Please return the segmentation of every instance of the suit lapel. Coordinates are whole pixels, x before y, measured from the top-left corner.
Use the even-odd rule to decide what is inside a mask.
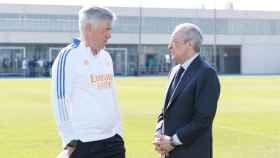
[[[172,82],[173,82],[175,75],[179,68],[179,66],[176,67],[172,70],[170,74],[169,81],[168,85],[165,91],[165,99],[164,106],[165,108],[168,100],[167,99],[168,92],[170,88]]]
[[[184,72],[182,78],[181,76],[181,80],[178,83],[178,84],[170,98],[167,105],[166,110],[168,110],[172,104],[176,99],[178,96],[186,86],[194,74],[194,73],[201,62],[201,59],[199,55],[191,64],[188,69]]]

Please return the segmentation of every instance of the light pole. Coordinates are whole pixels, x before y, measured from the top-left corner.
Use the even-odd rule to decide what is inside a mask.
[[[214,0],[214,23],[213,21],[214,25],[213,27],[214,38],[213,53],[213,64],[215,65],[213,65],[217,70],[217,66],[216,59],[217,53],[216,49],[217,51],[216,44],[216,13],[217,15],[216,11],[217,13],[216,8],[216,0]]]
[[[137,54],[137,77],[140,73],[140,69],[141,67],[140,63],[141,55],[142,51],[141,53],[142,45],[142,5],[140,0],[139,14],[138,27],[138,39]]]

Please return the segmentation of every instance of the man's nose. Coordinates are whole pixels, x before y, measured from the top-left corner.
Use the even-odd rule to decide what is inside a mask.
[[[172,45],[170,43],[168,46],[168,50],[171,51],[172,49]]]

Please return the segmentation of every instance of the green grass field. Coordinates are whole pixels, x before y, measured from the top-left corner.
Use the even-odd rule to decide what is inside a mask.
[[[214,158],[274,158],[279,157],[280,153],[280,76],[260,76],[256,77],[250,76],[226,76],[220,77],[222,87],[218,110],[214,124]],[[12,79],[8,80],[0,79],[0,158],[54,158],[62,148],[60,139],[56,127],[51,102],[50,79]],[[142,77],[138,78],[117,78],[119,101],[121,106],[125,140],[128,158],[157,158],[160,156],[153,149],[151,143],[157,114],[160,110],[163,102],[163,93],[167,79],[164,77]]]

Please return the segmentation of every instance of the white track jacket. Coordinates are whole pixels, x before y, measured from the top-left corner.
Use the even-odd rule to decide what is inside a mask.
[[[113,64],[109,53],[104,50],[100,50],[97,55],[93,55],[89,47],[86,47],[84,43],[77,39],[73,39],[73,43],[62,49],[55,61],[52,68],[52,80],[53,102],[56,119],[59,131],[63,141],[63,146],[67,145],[72,140],[79,140],[86,142],[105,139],[113,136],[116,134],[121,134],[121,127],[120,116],[116,98],[116,88],[114,80]]]

